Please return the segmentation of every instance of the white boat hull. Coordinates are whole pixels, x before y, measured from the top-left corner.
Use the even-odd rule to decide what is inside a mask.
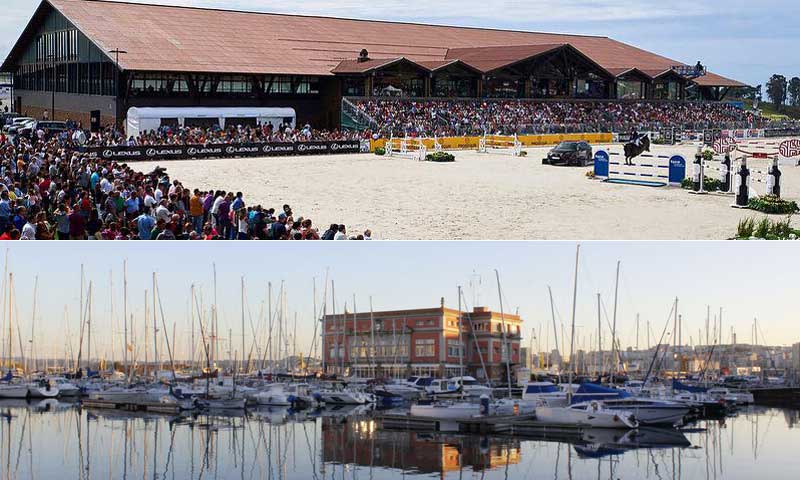
[[[2,385],[0,388],[0,399],[24,399],[28,398],[28,389],[27,385]]]
[[[637,424],[635,420],[630,417],[634,416],[629,412],[604,410],[603,409],[595,410],[581,410],[570,407],[538,407],[536,410],[536,418],[538,422],[553,425],[566,425],[597,428],[636,428]]]
[[[51,386],[49,387],[34,385],[29,385],[28,387],[29,397],[32,398],[42,399],[57,398],[59,394],[59,389]]]

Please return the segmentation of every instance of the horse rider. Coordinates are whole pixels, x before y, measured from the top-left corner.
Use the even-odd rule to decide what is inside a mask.
[[[631,143],[633,144],[637,147],[641,147],[641,138],[637,130],[634,128],[631,133]]]

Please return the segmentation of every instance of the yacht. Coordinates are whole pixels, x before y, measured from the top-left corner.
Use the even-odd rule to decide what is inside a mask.
[[[558,407],[563,407],[568,406],[567,393],[561,390],[558,386],[551,382],[532,382],[527,384],[522,396],[523,401],[538,402],[543,406]]]
[[[376,399],[374,395],[353,389],[349,388],[344,388],[340,389],[325,389],[317,391],[316,394],[320,401],[326,404],[343,405],[358,405],[370,403],[375,403]]]
[[[45,399],[50,398],[57,398],[59,394],[59,390],[54,383],[46,379],[40,379],[32,382],[28,384],[28,394],[29,398]]]
[[[568,425],[598,428],[626,428],[630,429],[638,427],[638,422],[631,411],[617,410],[611,410],[604,407],[601,401],[590,401],[581,403],[573,404],[567,407],[551,407],[543,406],[536,408],[536,418],[539,423],[554,425]]]
[[[652,425],[673,426],[681,424],[690,411],[690,407],[677,402],[661,400],[633,397],[613,399],[604,400],[602,403],[607,410],[631,412],[641,425]]]

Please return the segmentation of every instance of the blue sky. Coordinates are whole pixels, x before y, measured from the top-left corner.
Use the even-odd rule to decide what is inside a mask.
[[[392,0],[306,0],[298,3],[274,0],[132,0],[142,3],[156,3],[278,12],[392,20],[602,35],[611,37],[689,64],[700,60],[714,72],[754,85],[763,84],[775,72],[788,76],[800,76],[800,57],[796,50],[800,40],[800,10],[795,0],[765,0],[758,2],[738,0],[677,0],[666,2],[659,0],[508,0],[504,1],[468,0],[407,0],[403,2]],[[38,4],[39,0],[3,0],[0,18],[0,56],[5,57]]]
[[[298,350],[307,352],[313,330],[312,295],[315,276],[320,307],[325,274],[335,281],[337,312],[346,303],[351,312],[354,293],[358,311],[367,311],[371,295],[375,310],[435,307],[443,296],[447,306],[457,308],[457,286],[462,285],[469,308],[477,301],[493,309],[499,309],[494,269],[500,272],[507,313],[518,311],[523,317],[525,342],[530,341],[532,329],[543,329],[552,322],[546,286],[551,285],[559,320],[569,330],[575,246],[572,242],[334,242],[215,243],[59,242],[46,246],[22,242],[9,248],[10,268],[15,278],[17,321],[25,339],[30,337],[35,275],[40,275],[36,323],[38,348],[60,353],[67,333],[63,311],[67,306],[73,342],[77,337],[80,264],[85,264],[86,278],[94,283],[94,337],[103,352],[110,352],[110,299],[113,295],[118,318],[122,303],[122,260],[128,259],[129,306],[141,326],[144,289],[150,289],[152,271],[157,272],[168,329],[174,321],[180,339],[178,349],[185,351],[189,336],[188,301],[192,282],[209,305],[212,289],[212,263],[216,263],[221,331],[232,329],[234,349],[241,343],[240,276],[245,275],[249,309],[257,322],[260,302],[266,301],[267,282],[285,282],[290,317],[298,316]],[[621,260],[618,323],[622,346],[635,344],[635,314],[641,314],[641,346],[646,343],[644,328],[649,319],[654,332],[662,329],[676,295],[686,328],[683,338],[697,342],[698,330],[704,328],[707,304],[711,306],[712,316],[723,306],[724,340],[728,342],[731,325],[737,330],[739,342],[749,342],[753,317],[758,317],[762,336],[770,344],[789,344],[800,341],[800,299],[797,295],[796,274],[800,269],[796,246],[785,243],[739,242],[589,242],[582,245],[577,311],[578,343],[587,344],[597,325],[596,294],[600,292],[609,318],[612,313],[615,266]],[[113,272],[114,292],[109,289],[109,272]],[[121,337],[121,327],[116,327],[117,342]]]

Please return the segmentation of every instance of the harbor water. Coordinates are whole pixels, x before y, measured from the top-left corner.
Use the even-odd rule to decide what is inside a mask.
[[[39,402],[9,401],[0,402],[0,479],[205,479],[391,479],[395,478],[492,479],[546,478],[551,479],[796,479],[800,411],[752,406],[724,418],[700,420],[681,429],[585,430],[581,432],[494,436],[382,430],[378,412],[360,407],[335,408],[298,412],[283,408],[262,408],[235,415],[211,414],[174,416],[81,408],[76,404],[48,400]]]

